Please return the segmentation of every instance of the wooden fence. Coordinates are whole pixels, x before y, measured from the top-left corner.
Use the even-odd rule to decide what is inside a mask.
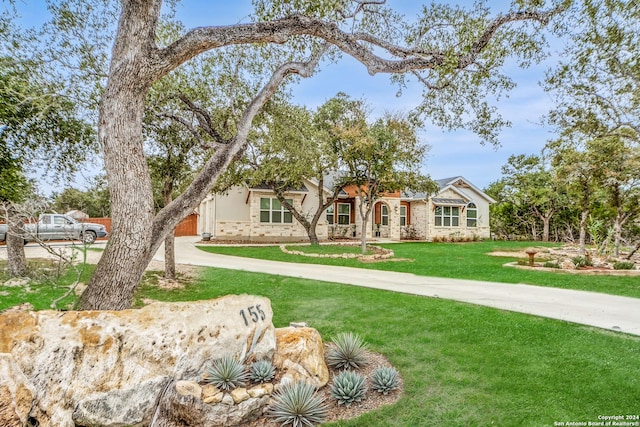
[[[198,215],[194,213],[184,219],[176,226],[175,231],[175,237],[188,236],[197,236],[197,223]],[[88,222],[104,225],[109,233],[111,232],[111,218],[89,218],[83,221]]]

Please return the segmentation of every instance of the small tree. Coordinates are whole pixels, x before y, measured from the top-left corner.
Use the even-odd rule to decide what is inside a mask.
[[[30,184],[24,175],[17,159],[12,158],[9,154],[1,138],[0,141],[0,183],[0,211],[2,220],[7,224],[7,231],[6,240],[7,250],[8,272],[10,276],[22,276],[27,272],[26,258],[23,246],[23,241],[21,230],[24,223],[22,216],[18,214],[17,204],[21,203],[31,191]]]
[[[502,171],[504,176],[505,190],[509,193],[508,197],[511,202],[529,212],[532,217],[530,223],[532,238],[537,239],[537,219],[542,223],[542,241],[549,241],[551,220],[556,212],[565,204],[566,196],[564,189],[554,177],[555,171],[546,165],[543,157],[534,155],[514,155],[509,158],[507,164],[503,166]]]
[[[349,99],[344,93],[339,93],[319,107],[316,112],[310,112],[306,108],[283,103],[271,102],[256,125],[256,131],[242,165],[247,173],[235,175],[235,184],[246,180],[253,184],[267,184],[274,192],[280,202],[304,228],[312,245],[319,244],[316,229],[318,223],[326,209],[334,203],[343,187],[350,183],[350,178],[338,171],[343,162],[341,148],[338,142],[340,130],[352,126],[354,115],[361,112],[362,101]],[[288,189],[301,187],[305,180],[314,180],[318,187],[318,198],[315,211],[304,212],[289,201],[284,195]],[[331,176],[331,188],[326,188],[328,176]]]
[[[383,118],[376,120],[371,126],[362,120],[358,126],[342,130],[342,142],[341,157],[346,169],[348,179],[356,193],[361,222],[361,250],[365,255],[367,238],[366,233],[368,221],[376,201],[386,193],[410,190],[432,192],[437,188],[435,183],[420,173],[423,158],[428,147],[420,142],[416,134],[416,124],[399,115],[386,114]]]

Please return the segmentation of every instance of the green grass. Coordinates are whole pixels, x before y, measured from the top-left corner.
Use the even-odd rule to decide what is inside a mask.
[[[78,272],[80,282],[87,282],[94,270],[95,266],[88,264],[79,265],[77,269],[69,269],[54,261],[38,259],[27,259],[29,281],[27,286],[3,286],[2,283],[9,279],[6,275],[6,261],[0,261],[0,311],[13,306],[28,302],[32,304],[36,310],[51,309],[51,303],[65,294],[69,290],[68,285],[78,279]],[[73,293],[57,303],[57,308],[68,309],[72,307],[78,299]]]
[[[405,391],[399,403],[364,414],[355,420],[326,424],[333,427],[444,426],[553,426],[555,422],[581,422],[598,421],[598,415],[635,414],[640,406],[640,338],[559,321],[449,301],[317,281],[221,269],[203,268],[201,276],[182,289],[167,290],[159,289],[152,273],[135,295],[139,305],[144,298],[166,301],[204,300],[230,294],[250,294],[266,296],[272,301],[275,327],[283,327],[294,321],[306,321],[328,340],[340,332],[354,332],[362,336],[372,350],[383,353],[400,372],[404,381]],[[487,270],[494,280],[517,279],[521,271],[499,267],[506,260],[483,256],[491,248],[504,250],[518,245],[498,243],[444,244],[409,244],[393,245],[397,257],[413,257],[415,261],[359,265],[364,268],[384,268],[415,272],[465,277]],[[47,308],[52,298],[60,293],[60,285],[44,284],[41,291],[17,295],[18,302],[11,303],[4,297],[0,298],[0,309],[29,300],[38,308]],[[573,278],[573,276],[536,273],[533,278],[544,276]],[[337,260],[344,265],[358,265],[357,261]],[[57,283],[73,279],[69,275]],[[241,251],[254,248],[233,248]],[[418,257],[430,258],[428,263]]]
[[[625,296],[640,297],[640,277],[578,275],[560,272],[535,271],[503,267],[504,263],[513,261],[517,258],[487,256],[487,253],[494,251],[507,251],[529,247],[533,245],[542,246],[539,242],[518,242],[487,241],[455,244],[449,243],[429,243],[417,242],[379,245],[394,251],[396,259],[407,259],[405,261],[365,263],[351,259],[315,258],[285,254],[276,246],[257,247],[251,246],[199,246],[202,250],[214,253],[289,262],[334,265],[412,273],[419,275],[490,281],[508,283],[519,283],[552,287],[583,290]]]
[[[272,302],[275,327],[283,327],[294,321],[306,321],[328,340],[340,332],[354,332],[360,334],[374,351],[382,352],[401,373],[405,384],[405,394],[397,404],[365,414],[354,420],[329,424],[333,426],[367,427],[384,426],[550,426],[557,421],[597,421],[597,415],[635,412],[640,406],[640,338],[557,321],[454,302],[310,280],[207,268],[199,280],[181,290],[163,291],[151,285],[141,288],[138,297],[170,301],[197,300],[244,293],[267,296]]]

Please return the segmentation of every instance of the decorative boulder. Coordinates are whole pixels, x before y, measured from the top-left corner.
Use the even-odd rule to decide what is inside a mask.
[[[155,303],[140,309],[117,311],[68,311],[10,312],[0,313],[0,353],[10,353],[0,358],[0,406],[7,414],[7,422],[0,417],[0,425],[11,425],[26,416],[24,411],[42,427],[73,427],[77,425],[119,426],[149,424],[156,404],[173,381],[187,380],[198,381],[211,359],[230,353],[241,359],[271,358],[275,351],[275,338],[270,301],[263,297],[243,295],[225,297],[208,301],[176,303]],[[184,400],[197,400],[192,396],[180,396]],[[8,395],[12,403],[6,406],[4,400]]]
[[[576,270],[577,268],[573,261],[571,259],[565,258],[559,262],[559,264],[560,268],[566,270]]]
[[[301,380],[307,380],[319,388],[327,384],[329,377],[329,373],[324,358],[324,351],[322,339],[318,331],[312,328],[304,327],[299,328],[295,327],[289,327],[276,329],[276,333],[277,349],[273,361],[275,367],[279,370],[283,371],[282,382]]]

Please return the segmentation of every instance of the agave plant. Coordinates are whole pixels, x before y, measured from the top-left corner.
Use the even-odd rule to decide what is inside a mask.
[[[282,387],[274,396],[275,400],[269,410],[269,416],[274,417],[276,422],[281,423],[281,426],[290,425],[294,427],[312,427],[316,424],[324,422],[328,414],[328,408],[324,402],[324,400],[315,394],[315,388],[311,383],[303,382],[298,382],[286,383]]]
[[[255,362],[251,365],[250,376],[251,380],[255,382],[262,383],[270,381],[274,378],[275,374],[275,368],[270,360],[260,360]]]
[[[220,389],[225,390],[231,390],[241,386],[247,381],[248,375],[242,362],[230,355],[226,355],[221,358],[214,360],[212,365],[208,370],[203,381],[214,385]]]
[[[395,368],[391,367],[383,367],[375,370],[371,378],[371,387],[378,392],[387,395],[389,392],[398,388],[400,383],[399,374]]]
[[[363,375],[353,371],[346,370],[341,372],[335,377],[330,389],[331,396],[337,400],[339,404],[345,404],[345,406],[350,406],[353,402],[358,402],[364,399],[366,391],[365,379]]]
[[[367,361],[365,352],[366,346],[359,335],[350,332],[338,334],[332,341],[335,347],[329,349],[326,359],[328,364],[337,369],[345,369],[354,368],[358,369],[366,365]]]

